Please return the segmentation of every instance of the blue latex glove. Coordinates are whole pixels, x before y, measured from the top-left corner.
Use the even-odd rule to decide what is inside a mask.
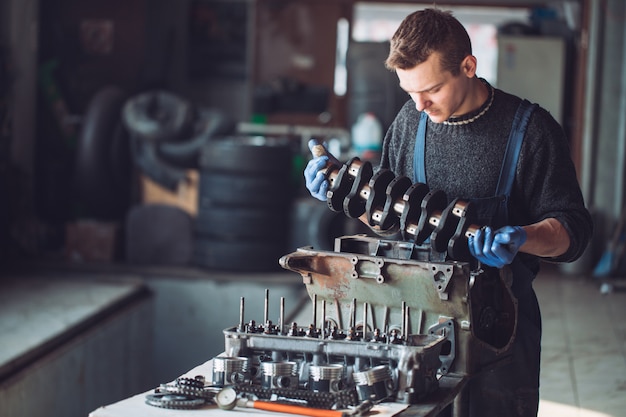
[[[470,253],[483,264],[494,267],[499,268],[511,263],[518,252],[520,247],[526,242],[527,235],[524,229],[519,226],[504,226],[494,232],[489,226],[482,230],[478,230],[475,236],[468,238],[468,244]]]
[[[329,183],[324,174],[321,170],[326,167],[329,162],[331,163],[340,165],[340,162],[331,154],[328,151],[325,144],[322,144],[325,150],[325,155],[317,156],[310,160],[305,168],[304,173],[306,187],[312,196],[322,201],[326,201],[327,197],[326,196],[329,185]],[[313,151],[313,147],[320,144],[315,139],[311,139],[308,143],[309,150]]]
[[[311,195],[319,200],[324,201],[327,199],[326,194],[328,189],[329,183],[321,169],[327,165],[328,160],[328,156],[321,156],[310,160],[305,168],[304,173],[306,187],[309,191]]]

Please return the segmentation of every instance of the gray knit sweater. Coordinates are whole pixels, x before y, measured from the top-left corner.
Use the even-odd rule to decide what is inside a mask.
[[[544,108],[537,108],[531,116],[518,163],[509,208],[509,223],[513,225],[524,225],[534,223],[550,217],[558,219],[570,235],[571,243],[569,250],[561,256],[549,260],[556,262],[569,262],[578,258],[583,252],[592,234],[592,219],[585,207],[565,134],[558,122]],[[444,190],[450,200],[458,197],[466,199],[494,196],[513,118],[521,99],[496,88],[493,104],[486,113],[473,122],[463,125],[447,125],[428,121],[425,151],[426,181],[431,190]],[[407,176],[415,182],[413,167],[415,140],[420,113],[416,109],[413,101],[409,100],[400,111],[385,136],[380,167],[389,169],[397,175]],[[488,99],[484,106],[458,120],[468,119],[477,114],[487,105]]]

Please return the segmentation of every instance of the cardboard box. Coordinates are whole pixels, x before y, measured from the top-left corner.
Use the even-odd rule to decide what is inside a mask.
[[[85,219],[66,224],[65,249],[66,258],[70,261],[75,262],[110,262],[115,260],[119,247],[119,233],[120,227],[118,223],[114,222],[105,222]]]
[[[146,204],[153,203],[174,205],[181,208],[194,217],[197,215],[198,207],[198,196],[199,174],[198,170],[187,170],[185,180],[180,182],[176,190],[172,191],[168,190],[144,175],[140,175],[141,194],[142,196],[141,201]]]

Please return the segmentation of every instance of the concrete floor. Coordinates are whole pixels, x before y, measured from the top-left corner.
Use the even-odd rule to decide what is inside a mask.
[[[600,283],[589,277],[561,274],[555,269],[548,267],[543,270],[534,282],[542,311],[543,328],[540,417],[626,417],[626,279],[612,279],[613,291],[604,295],[600,291]]]

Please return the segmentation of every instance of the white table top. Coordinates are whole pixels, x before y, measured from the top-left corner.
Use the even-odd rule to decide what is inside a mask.
[[[226,417],[244,417],[256,415],[289,416],[293,414],[287,414],[275,412],[270,412],[248,408],[236,408],[230,411],[222,410],[215,405],[207,405],[199,409],[185,410],[180,410],[166,409],[152,406],[145,403],[146,395],[154,391],[149,391],[134,396],[116,403],[98,408],[88,415],[91,417],[134,417],[138,416],[147,417],[193,417],[206,416],[217,417],[221,416]],[[392,403],[385,403],[374,406],[372,415],[379,417],[390,417],[395,415],[408,407],[406,404]],[[212,373],[212,359],[185,373],[182,377],[192,378],[198,375],[202,375],[209,380]]]

